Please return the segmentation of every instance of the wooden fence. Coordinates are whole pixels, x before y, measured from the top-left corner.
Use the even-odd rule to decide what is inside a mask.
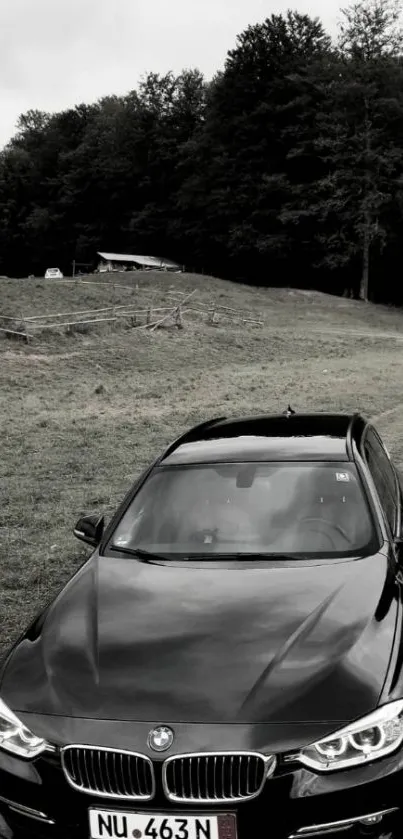
[[[120,320],[127,320],[134,329],[145,329],[153,332],[171,322],[179,328],[183,327],[184,316],[198,317],[203,316],[207,322],[216,325],[222,321],[263,326],[263,321],[255,317],[253,313],[241,311],[212,302],[207,304],[195,301],[196,289],[189,293],[175,291],[167,293],[174,298],[169,305],[159,306],[149,303],[141,308],[133,302],[131,303],[107,306],[95,309],[83,309],[65,312],[55,312],[27,316],[23,315],[19,318],[7,316],[0,314],[0,332],[10,337],[18,338],[27,342],[43,331],[50,330],[70,329],[83,326],[118,322]],[[62,282],[75,282],[73,281],[58,281]]]

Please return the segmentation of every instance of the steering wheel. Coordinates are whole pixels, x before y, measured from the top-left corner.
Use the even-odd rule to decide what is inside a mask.
[[[299,525],[310,524],[316,524],[325,525],[328,529],[338,533],[349,543],[351,542],[350,538],[344,529],[339,525],[327,519],[322,518],[318,517],[305,517],[298,522]],[[331,536],[331,534],[326,534],[328,539],[332,542],[334,547],[334,541]]]

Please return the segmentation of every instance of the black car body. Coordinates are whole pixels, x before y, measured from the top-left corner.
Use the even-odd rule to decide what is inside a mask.
[[[96,547],[93,554],[11,650],[0,676],[0,837],[133,837],[137,839],[246,839],[256,835],[277,839],[330,835],[344,829],[347,835],[400,836],[403,769],[403,675],[401,545],[401,491],[398,475],[375,429],[358,415],[290,415],[204,423],[177,440],[138,480],[105,531],[102,520],[82,519],[75,535]]]

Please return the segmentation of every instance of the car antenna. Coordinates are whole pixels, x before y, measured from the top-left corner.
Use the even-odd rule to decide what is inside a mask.
[[[296,412],[292,409],[293,408],[289,405],[287,410],[284,413],[285,416],[289,418],[290,417],[296,414]]]

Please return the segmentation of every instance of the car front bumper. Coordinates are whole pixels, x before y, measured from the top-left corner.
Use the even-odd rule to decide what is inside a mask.
[[[403,836],[403,813],[400,809],[403,780],[403,753],[362,768],[319,776],[303,768],[284,769],[268,780],[261,794],[255,799],[232,806],[203,805],[203,813],[227,812],[236,813],[238,839],[250,839],[258,833],[264,839],[311,839],[315,837],[344,835],[348,839],[364,836],[376,839],[399,839]],[[149,803],[116,801],[77,791],[69,786],[62,771],[59,754],[48,755],[28,764],[2,754],[0,758],[0,839],[86,839],[90,836],[88,811],[91,807],[116,811],[140,811],[152,815],[157,813],[183,815],[200,814],[201,806],[172,804],[161,792]]]

